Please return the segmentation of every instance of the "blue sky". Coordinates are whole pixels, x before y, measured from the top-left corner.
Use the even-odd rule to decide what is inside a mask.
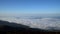
[[[12,14],[10,13],[17,14],[25,14],[23,13],[28,14],[33,14],[31,13],[39,14],[37,13],[41,14],[39,13],[43,14],[47,14],[46,13],[48,14],[51,13],[49,14],[54,13],[60,13],[60,9],[59,11],[60,7],[60,0],[0,0],[0,14],[6,13],[10,14],[8,13]]]

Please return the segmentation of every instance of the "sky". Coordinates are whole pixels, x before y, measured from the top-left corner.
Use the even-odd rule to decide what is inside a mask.
[[[0,14],[52,14],[56,13],[56,14],[60,13],[60,9],[59,11],[60,7],[60,0],[0,0]]]

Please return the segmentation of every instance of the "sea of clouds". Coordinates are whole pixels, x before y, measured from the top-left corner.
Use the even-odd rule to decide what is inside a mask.
[[[19,24],[21,24],[29,26],[33,28],[37,28],[44,29],[48,29],[46,30],[51,29],[60,30],[60,19],[58,18],[53,18],[51,17],[47,18],[49,17],[41,18],[42,17],[38,18],[38,16],[36,17],[5,17],[7,16],[3,17],[0,16],[0,20],[2,20],[12,22]]]

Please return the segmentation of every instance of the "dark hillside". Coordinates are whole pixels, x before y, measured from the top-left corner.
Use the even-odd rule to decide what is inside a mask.
[[[7,22],[9,21],[4,21],[0,20],[0,34],[57,34],[55,33],[59,34],[59,31],[57,32],[45,30],[40,29],[36,28],[31,28],[28,26],[20,24],[13,23]]]

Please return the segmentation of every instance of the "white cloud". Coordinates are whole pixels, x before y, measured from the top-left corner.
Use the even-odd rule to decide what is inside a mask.
[[[33,28],[37,28],[46,29],[50,29],[47,27],[58,27],[56,29],[60,28],[60,19],[51,18],[47,18],[37,19],[18,19],[14,17],[0,17],[0,20],[3,20],[11,22],[15,22],[15,23],[27,25]]]

